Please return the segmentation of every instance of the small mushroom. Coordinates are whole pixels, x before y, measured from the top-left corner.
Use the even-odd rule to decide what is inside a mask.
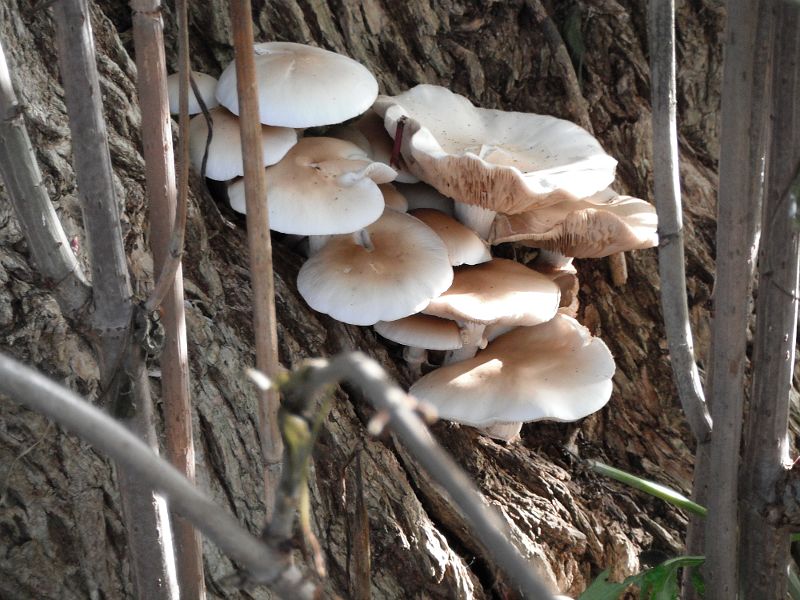
[[[383,212],[385,205],[384,198],[378,185],[392,180],[397,172],[387,166],[370,160],[357,146],[346,141],[323,137],[307,137],[302,139],[275,165],[266,169],[266,178],[270,225],[272,229],[284,233],[304,235],[322,235],[352,233],[377,220]],[[231,206],[240,212],[244,212],[244,184],[240,181],[231,185],[228,190]]]
[[[445,362],[450,363],[470,357],[480,348],[485,346],[484,330],[487,325],[497,323],[512,326],[530,326],[546,322],[553,318],[558,310],[560,293],[557,285],[544,275],[511,260],[496,258],[488,262],[472,266],[460,267],[456,269],[452,285],[442,294],[431,301],[424,309],[424,313],[456,321],[462,331],[463,345],[461,349],[448,355]]]
[[[427,363],[427,350],[445,351],[459,349],[462,344],[458,326],[453,321],[423,314],[415,314],[395,321],[379,321],[374,326],[375,330],[383,337],[405,346],[404,358],[412,371],[417,377],[421,376],[422,365]]]
[[[508,214],[520,212],[566,200],[584,198],[610,185],[614,178],[616,160],[606,154],[598,142],[587,132],[574,123],[548,116],[477,108],[465,98],[439,86],[419,85],[397,96],[380,96],[372,108],[384,118],[384,127],[393,136],[400,120],[405,119],[401,147],[409,170],[447,196],[459,201]]]
[[[417,209],[408,213],[422,221],[437,233],[442,239],[447,247],[451,265],[456,266],[467,264],[472,265],[488,262],[492,258],[487,244],[471,230],[446,214],[433,209]]]
[[[212,119],[212,138],[208,148],[208,155],[205,174],[208,178],[220,181],[227,181],[244,174],[239,119],[223,107],[218,107],[208,112]],[[297,142],[297,135],[294,129],[262,125],[261,134],[261,143],[263,152],[264,166],[276,164]],[[206,149],[208,126],[205,115],[196,115],[191,121],[189,128],[189,143],[190,161],[193,167],[199,172]]]
[[[260,119],[263,124],[297,128],[305,128],[340,123],[363,113],[373,104],[378,92],[377,80],[363,65],[346,56],[308,45],[286,42],[268,42],[255,45],[255,65],[259,97]],[[215,95],[220,103],[238,116],[239,112],[235,62],[231,62],[221,74]]]
[[[418,312],[450,286],[453,274],[444,244],[438,236],[422,222],[406,214],[387,209],[379,220],[352,235],[332,236],[324,247],[311,257],[301,268],[297,280],[298,291],[313,309],[329,315],[342,322],[358,325],[373,325],[379,321],[393,321]]]
[[[489,239],[492,244],[515,242],[556,252],[566,256],[580,258],[598,258],[625,251],[652,247],[658,245],[657,218],[655,207],[641,199],[613,194],[610,200],[605,193],[577,202],[562,202],[551,206],[512,215],[497,214]]]
[[[210,75],[192,70],[191,76],[194,80],[203,101],[206,106],[209,110],[218,106],[219,104],[215,96],[217,83],[217,79]],[[179,113],[179,73],[173,73],[167,77],[167,89],[170,111],[171,114],[176,115]],[[199,114],[202,110],[193,89],[190,85],[188,97],[188,115]]]

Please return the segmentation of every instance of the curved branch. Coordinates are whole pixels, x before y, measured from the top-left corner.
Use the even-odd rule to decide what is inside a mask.
[[[659,272],[661,280],[661,300],[673,372],[682,406],[692,432],[698,443],[707,440],[711,432],[711,420],[707,407],[695,359],[687,305],[684,263],[684,245],[679,178],[676,114],[675,43],[675,19],[674,0],[651,0],[649,8],[650,31],[653,126],[653,154],[655,195],[659,226]]]
[[[416,401],[390,380],[379,364],[360,352],[337,355],[331,359],[312,359],[303,364],[308,368],[300,372],[304,380],[297,384],[296,392],[305,397],[311,397],[325,386],[345,380],[360,387],[366,397],[376,408],[387,416],[389,425],[419,463],[447,492],[455,507],[463,513],[476,535],[496,564],[518,586],[524,597],[533,600],[550,600],[554,597],[536,575],[532,566],[509,540],[506,528],[495,512],[489,508],[480,493],[463,470],[433,439],[420,417],[415,411]]]
[[[47,416],[107,454],[125,468],[135,471],[140,477],[168,500],[171,508],[192,522],[229,556],[246,570],[251,581],[267,585],[282,597],[301,600],[314,598],[317,590],[315,585],[305,580],[298,568],[290,564],[288,556],[269,547],[241,528],[238,521],[210,500],[188,482],[184,476],[150,450],[143,442],[117,422],[70,391],[34,370],[0,353],[0,393],[7,395],[14,401]]]

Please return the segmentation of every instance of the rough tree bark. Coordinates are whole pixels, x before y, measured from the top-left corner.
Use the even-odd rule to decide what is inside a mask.
[[[433,429],[475,479],[512,528],[516,540],[558,592],[577,594],[604,567],[621,576],[680,552],[687,516],[663,504],[580,469],[567,448],[690,492],[692,447],[673,387],[660,320],[655,250],[627,255],[627,286],[613,288],[605,261],[580,261],[582,321],[607,342],[619,365],[612,400],[606,409],[576,425],[526,424],[520,444],[504,445],[444,422]],[[546,113],[576,120],[574,90],[552,29],[542,28],[539,6],[522,0],[505,2],[416,0],[408,3],[285,0],[253,3],[257,38],[310,42],[351,55],[377,73],[383,92],[396,93],[420,81],[446,85],[483,106]],[[508,589],[437,489],[391,438],[371,440],[365,432],[366,405],[346,390],[339,392],[322,434],[311,478],[314,526],[328,560],[329,590],[347,597],[357,571],[352,534],[356,520],[352,453],[359,452],[371,540],[373,598],[484,598],[501,596]],[[48,426],[45,420],[0,398],[0,596],[4,598],[131,597],[114,467],[78,440]],[[254,362],[244,221],[220,205],[222,217],[197,179],[192,188],[185,264],[186,313],[200,484],[255,532],[263,525],[256,394],[241,372]],[[573,57],[591,125],[606,150],[620,160],[617,189],[651,200],[649,80],[644,5],[634,0],[575,0],[550,14]],[[681,3],[678,16],[678,93],[690,308],[700,358],[706,356],[712,251],[722,14],[716,1]],[[0,348],[49,373],[83,395],[96,396],[98,369],[82,332],[65,321],[35,269],[0,188]],[[55,63],[51,17],[22,0],[0,2],[0,31],[44,177],[70,238],[82,238],[65,114]],[[124,0],[93,3],[93,19],[116,183],[125,202],[126,243],[137,296],[145,297],[152,282],[152,264],[145,241],[145,199],[129,10]],[[397,348],[381,341],[371,329],[345,326],[307,309],[293,283],[302,259],[276,235],[274,243],[280,360],[289,368],[303,357],[360,348],[386,365],[401,382],[409,382]],[[193,67],[216,74],[233,58],[226,2],[212,0],[191,6]],[[226,591],[219,582],[233,567],[217,548],[204,543],[209,597],[264,598],[265,591]],[[168,67],[175,71],[174,19],[167,9]]]

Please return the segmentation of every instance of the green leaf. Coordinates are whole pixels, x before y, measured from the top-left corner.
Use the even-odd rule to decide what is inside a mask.
[[[698,566],[704,562],[704,556],[684,556],[670,559],[653,568],[638,574],[630,576],[620,583],[607,582],[608,570],[604,571],[579,598],[579,600],[617,600],[628,587],[634,585],[640,587],[640,599],[645,600],[676,600],[679,594],[678,575],[680,568]]]
[[[629,584],[626,583],[630,577],[621,583],[612,583],[607,581],[610,570],[606,570],[601,573],[579,598],[579,600],[616,600],[627,588]]]

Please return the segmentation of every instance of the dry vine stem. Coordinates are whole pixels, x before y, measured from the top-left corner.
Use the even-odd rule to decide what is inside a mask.
[[[278,374],[278,355],[271,238],[261,142],[261,129],[254,63],[252,13],[250,0],[232,0],[230,4],[231,19],[233,28],[239,105],[246,203],[249,258],[254,312],[254,332],[256,351],[256,367],[272,378]],[[259,392],[259,421],[262,452],[265,464],[264,474],[265,500],[269,519],[279,481],[282,457],[281,439],[278,424],[279,397],[274,389]]]
[[[170,462],[192,482],[195,478],[195,455],[192,431],[191,407],[181,258],[187,210],[188,180],[188,97],[189,81],[188,32],[185,0],[178,2],[180,86],[180,185],[177,199],[171,125],[166,88],[166,65],[160,0],[135,0],[131,2],[137,71],[137,86],[142,115],[142,136],[147,191],[149,199],[150,240],[154,261],[155,287],[145,306],[145,310],[153,310],[159,306],[166,335],[160,358],[166,453]],[[200,539],[190,523],[180,518],[172,518],[178,585],[182,596],[189,598],[202,598],[205,593]]]
[[[182,514],[202,531],[232,559],[243,567],[250,581],[267,585],[283,598],[294,600],[310,600],[316,597],[317,586],[305,580],[299,570],[290,563],[287,555],[271,548],[244,530],[235,518],[220,508],[200,492],[181,474],[117,422],[70,391],[26,366],[0,353],[0,392],[16,402],[45,415],[106,453],[120,465],[122,470],[136,472],[145,489],[156,489],[167,498],[172,509]]]

